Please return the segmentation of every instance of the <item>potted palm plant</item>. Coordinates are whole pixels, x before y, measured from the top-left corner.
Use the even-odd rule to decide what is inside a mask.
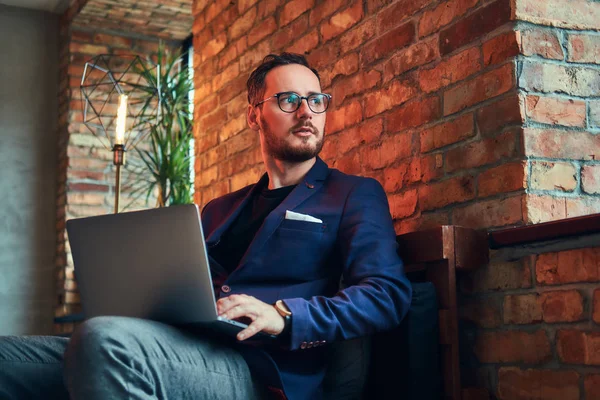
[[[193,160],[191,146],[193,138],[192,129],[192,120],[189,107],[189,96],[193,83],[187,68],[182,65],[183,54],[173,52],[160,43],[156,59],[159,69],[137,71],[149,82],[153,83],[160,93],[159,100],[160,109],[157,124],[152,127],[150,133],[143,146],[139,146],[136,150],[142,163],[145,178],[141,179],[142,185],[138,190],[145,191],[146,203],[151,196],[157,196],[157,207],[193,203],[192,164]]]

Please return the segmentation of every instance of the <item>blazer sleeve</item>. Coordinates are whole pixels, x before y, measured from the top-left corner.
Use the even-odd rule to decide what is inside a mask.
[[[344,204],[337,239],[344,281],[347,286],[332,297],[316,296],[309,299],[295,298],[283,300],[293,313],[290,345],[292,350],[300,348],[303,342],[323,343],[354,338],[393,328],[399,324],[407,312],[411,301],[412,291],[411,285],[404,273],[403,263],[397,253],[396,237],[386,195],[379,182],[371,178],[362,178],[351,190]]]

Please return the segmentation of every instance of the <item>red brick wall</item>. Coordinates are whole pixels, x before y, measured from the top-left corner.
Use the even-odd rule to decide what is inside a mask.
[[[63,16],[61,22],[61,38],[59,112],[60,135],[58,146],[59,161],[58,170],[57,235],[56,265],[57,271],[57,305],[54,316],[68,315],[80,311],[80,302],[73,270],[73,265],[65,225],[67,219],[112,213],[114,208],[115,170],[112,161],[112,152],[104,148],[103,142],[96,138],[83,123],[80,88],[85,63],[99,54],[136,54],[142,57],[153,57],[158,50],[159,38],[139,35],[132,31],[119,34],[114,31],[106,32],[100,25],[101,18],[90,22],[87,8],[91,5],[96,11],[99,3],[95,0],[73,4]],[[138,176],[130,174],[130,169],[136,160],[136,151],[128,151],[126,165],[122,172],[120,208],[132,209],[153,207],[153,197],[149,203],[145,203],[145,195],[132,197],[132,185]],[[72,324],[56,324],[56,333],[72,331]],[[165,41],[167,45],[178,49],[180,42]],[[116,15],[111,14],[114,24]]]
[[[600,4],[587,0],[554,0],[542,2],[530,0],[518,0],[515,9],[517,19],[529,22],[520,29],[520,54],[518,83],[525,112],[523,140],[527,162],[529,197],[527,204],[527,221],[533,223],[595,213],[600,212],[600,171],[598,163],[600,156],[600,103],[597,99],[600,92],[600,38],[597,34],[600,24]]]
[[[463,374],[464,385],[484,387],[500,399],[514,400],[527,399],[597,399],[600,387],[600,292],[598,285],[600,279],[600,246],[529,255],[508,262],[505,257],[499,257],[485,268],[463,278],[460,283],[461,301],[459,312],[463,327]]]
[[[194,3],[194,31],[196,95],[195,134],[198,144],[196,170],[196,201],[200,204],[255,181],[263,171],[257,134],[245,127],[245,82],[252,68],[268,53],[288,50],[307,54],[309,61],[321,71],[323,90],[333,94],[334,104],[328,115],[325,146],[321,156],[331,165],[346,172],[375,177],[380,181],[388,194],[398,233],[438,223],[452,223],[483,227],[522,224],[526,167],[521,142],[522,110],[517,93],[516,57],[518,48],[509,45],[512,36],[511,6],[507,0],[487,1],[466,0],[434,1],[330,1],[298,0],[292,1],[252,0],[233,3],[223,1]]]

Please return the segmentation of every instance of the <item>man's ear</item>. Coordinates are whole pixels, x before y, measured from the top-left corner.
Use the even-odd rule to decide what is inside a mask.
[[[256,107],[252,107],[249,103],[247,111],[247,121],[249,126],[252,130],[259,131],[258,116],[256,112]]]

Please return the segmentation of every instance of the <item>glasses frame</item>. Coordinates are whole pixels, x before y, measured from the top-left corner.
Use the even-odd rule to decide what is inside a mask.
[[[331,100],[332,96],[330,94],[322,93],[313,93],[306,96],[302,96],[296,92],[290,91],[280,92],[273,95],[255,104],[255,107],[259,107],[258,106],[273,98],[277,98],[277,102],[278,106],[282,112],[289,113],[294,113],[299,109],[303,99],[305,99],[309,108],[312,112],[316,114],[320,114],[324,113],[328,110]],[[297,95],[300,99],[295,109],[291,111],[287,111],[282,108],[279,101],[279,97],[286,94],[293,94]],[[322,111],[315,111],[311,106],[308,100],[311,96],[316,96],[318,95],[325,96],[328,100],[327,107]]]

